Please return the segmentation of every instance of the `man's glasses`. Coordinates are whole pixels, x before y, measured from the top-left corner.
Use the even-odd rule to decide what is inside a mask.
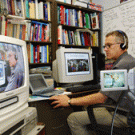
[[[119,44],[121,43],[116,43],[114,44],[108,44],[103,46],[104,50],[106,47],[108,49],[113,45]]]

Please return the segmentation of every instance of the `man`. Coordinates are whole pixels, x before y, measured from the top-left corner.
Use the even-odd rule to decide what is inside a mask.
[[[9,65],[11,69],[11,74],[8,78],[8,84],[5,90],[6,91],[12,90],[17,88],[21,86],[22,86],[23,82],[23,71],[20,64],[18,63],[18,59],[16,50],[15,48],[11,48],[13,49],[9,51],[8,56]]]
[[[127,36],[124,32],[120,31],[115,31],[108,33],[106,36],[104,50],[106,52],[106,56],[108,59],[112,59],[115,60],[114,64],[112,68],[113,69],[126,69],[128,70],[134,67],[135,67],[135,58],[134,58],[130,55],[127,52],[128,44],[128,40]],[[114,101],[118,101],[119,98],[121,94],[122,93],[117,91],[113,92],[109,92],[107,93],[105,92],[99,91],[99,92],[81,97],[75,98],[71,98],[71,99],[67,96],[66,95],[54,96],[50,98],[50,100],[54,100],[51,105],[55,105],[54,108],[61,107],[66,107],[72,105],[81,106],[92,105],[100,103],[105,103],[109,101],[111,99]],[[88,116],[87,111],[83,111],[79,112],[75,112],[69,115],[68,119],[67,120],[70,128],[73,135],[91,135],[92,133],[93,132],[89,130],[87,126],[88,125],[91,123]],[[111,124],[112,120],[112,113],[110,112],[105,108],[95,108],[94,111],[95,116],[97,121],[97,123],[107,125]],[[122,115],[117,115],[116,118],[114,125],[117,126],[122,126],[127,124],[126,119],[127,118]],[[126,101],[122,101],[122,105],[125,109],[125,106],[128,107],[127,103],[128,105],[127,99]],[[125,121],[123,123],[122,119],[123,120]]]

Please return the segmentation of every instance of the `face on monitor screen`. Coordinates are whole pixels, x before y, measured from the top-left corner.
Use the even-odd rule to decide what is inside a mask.
[[[127,71],[125,70],[109,70],[107,71],[101,71],[101,89],[104,91],[106,91],[113,90],[111,91],[116,90],[127,90]]]
[[[89,64],[90,66],[89,59],[89,54],[87,53],[65,53],[66,69],[66,75],[77,75],[86,74],[90,74],[90,68]]]
[[[0,92],[4,92],[13,90],[20,87],[24,84],[24,61],[23,56],[22,47],[17,45],[4,43],[0,43]]]

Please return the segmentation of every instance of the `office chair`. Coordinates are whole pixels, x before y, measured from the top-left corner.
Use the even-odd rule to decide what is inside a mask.
[[[135,135],[135,130],[134,132],[135,126],[134,128],[135,120],[135,116],[134,119],[133,124],[132,122],[128,122],[128,126],[126,127],[115,127],[114,125],[113,130],[113,132],[110,131],[112,130],[112,126],[108,125],[109,126],[104,125],[101,125],[97,123],[94,115],[93,109],[99,107],[106,107],[107,109],[111,109],[112,111],[112,108],[115,112],[116,107],[115,105],[105,104],[95,104],[97,105],[92,105],[87,107],[87,110],[89,118],[91,122],[90,128],[96,132],[96,135],[111,135],[111,133],[114,135]],[[128,117],[130,113],[130,112],[124,109],[119,107],[117,110],[117,112],[121,113],[121,114],[126,116]],[[128,120],[132,118],[130,116]]]

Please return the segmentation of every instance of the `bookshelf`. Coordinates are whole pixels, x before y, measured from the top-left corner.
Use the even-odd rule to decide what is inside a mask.
[[[101,11],[86,8],[70,4],[57,1],[56,0],[54,5],[55,15],[55,22],[58,22],[56,23],[55,24],[55,32],[57,36],[56,35],[55,44],[56,44],[55,49],[58,49],[59,46],[64,46],[68,48],[72,47],[73,48],[87,48],[91,47],[92,49],[98,53],[100,52],[101,48],[101,36],[100,21]]]
[[[10,9],[6,0],[4,4],[3,2],[0,7],[1,14],[0,15],[0,29],[0,34],[22,39],[26,41],[28,50],[29,62],[29,68],[32,68],[46,66],[51,66],[54,59],[55,59],[56,55],[55,53],[59,46],[64,46],[68,48],[72,47],[73,48],[93,48],[93,55],[98,55],[101,51],[101,36],[100,21],[101,11],[95,9],[91,9],[58,1],[52,0],[10,0],[13,2],[19,2],[15,4],[12,3]],[[43,55],[41,50],[47,50],[47,56]],[[47,58],[46,60],[43,60],[43,56]],[[30,59],[34,56],[37,59]],[[31,50],[36,50],[36,53],[31,51]],[[14,6],[18,4],[20,6]],[[48,8],[45,7],[48,6]]]
[[[54,43],[53,34],[53,27],[52,23],[53,9],[52,11],[53,5],[53,0],[12,0],[10,1],[6,0],[1,2],[0,5],[1,14],[0,15],[0,34],[7,36],[18,38],[26,41],[27,45],[29,64],[29,69],[42,66],[51,66],[53,50]]]
[[[30,1],[26,0],[25,3],[26,14],[25,15],[27,21],[28,19],[28,23],[26,26],[28,27],[27,32],[28,35],[26,40],[27,44],[28,55],[29,63],[29,69],[34,68],[42,66],[51,66],[52,58],[53,39],[52,38],[52,15],[53,13],[51,12],[52,6],[52,1],[48,1],[41,0],[43,1],[38,0]],[[33,53],[31,53],[31,50],[33,50]],[[29,55],[33,55],[32,57]]]

